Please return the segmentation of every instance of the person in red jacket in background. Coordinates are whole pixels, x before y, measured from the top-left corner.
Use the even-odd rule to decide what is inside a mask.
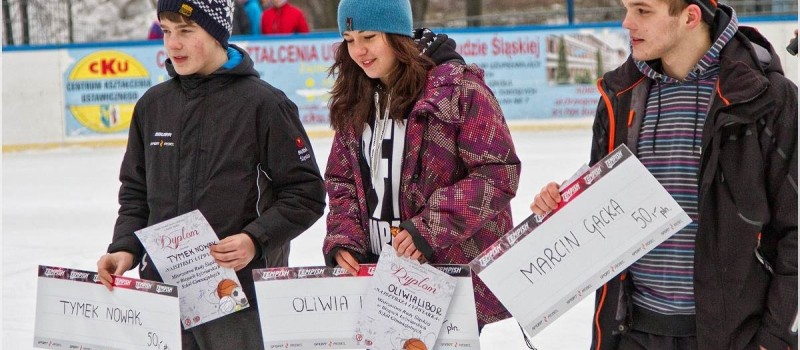
[[[309,33],[309,28],[302,10],[288,3],[288,0],[269,0],[265,3],[271,3],[271,6],[263,12],[261,19],[261,34],[284,34]]]
[[[160,23],[158,19],[155,19],[151,25],[148,35],[148,40],[164,39],[163,38],[163,32],[161,28]]]

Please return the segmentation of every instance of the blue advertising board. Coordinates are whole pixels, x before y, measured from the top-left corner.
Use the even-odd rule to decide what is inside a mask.
[[[486,82],[495,94],[508,120],[544,119],[585,117],[593,114],[599,98],[595,83],[600,74],[622,64],[628,55],[627,34],[621,29],[599,28],[555,30],[467,30],[444,32],[458,42],[457,49],[468,63],[475,63],[484,70]],[[127,131],[136,101],[149,87],[169,79],[164,66],[167,54],[159,42],[148,44],[67,49],[70,62],[64,73],[65,134],[67,138],[120,134]],[[324,35],[273,37],[246,37],[232,41],[247,51],[262,79],[285,92],[297,104],[303,124],[327,124],[329,91],[334,79],[327,73],[341,39],[333,33]]]

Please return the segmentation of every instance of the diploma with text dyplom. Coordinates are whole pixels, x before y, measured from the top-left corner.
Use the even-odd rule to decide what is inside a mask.
[[[38,273],[36,314],[33,346],[37,348],[54,349],[97,349],[116,350],[129,349],[176,350],[181,348],[181,330],[178,324],[179,310],[177,288],[168,284],[113,275],[114,290],[109,292],[100,282],[96,272],[49,266],[39,266]],[[22,344],[14,344],[20,348]]]
[[[363,306],[370,281],[376,269],[375,264],[361,264],[357,277],[340,267],[285,267],[253,270],[253,275],[265,349],[303,349],[308,350],[365,348],[371,346],[362,335],[354,333]],[[474,293],[470,268],[465,265],[436,264],[430,265],[456,279],[456,287],[434,348],[438,350],[480,349]],[[412,308],[400,310],[395,317],[414,318]],[[400,343],[408,337],[403,331],[393,334],[398,338],[395,343]]]
[[[186,329],[202,324],[249,307],[249,303],[234,270],[219,266],[210,254],[210,247],[218,242],[218,238],[213,229],[198,209],[185,214],[135,232],[136,235],[142,243],[165,283],[177,285],[180,304],[181,325]]]
[[[558,208],[544,218],[532,215],[488,248],[470,263],[471,267],[512,314],[530,336],[534,336],[576,304],[692,221],[681,207],[630,151],[623,144],[572,182],[561,187],[562,202]]]
[[[364,304],[355,331],[357,337],[362,336],[371,350],[415,349],[433,349],[443,324],[457,283],[454,278],[428,264],[422,264],[405,257],[398,257],[392,247],[387,245],[383,248],[374,274],[364,297]]]

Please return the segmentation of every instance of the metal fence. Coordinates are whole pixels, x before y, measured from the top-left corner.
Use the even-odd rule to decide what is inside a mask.
[[[155,19],[154,0],[2,0],[3,20],[3,45],[35,45],[77,43],[145,39],[150,25]]]
[[[569,24],[567,6],[550,6],[537,8],[533,7],[526,11],[515,11],[487,14],[479,16],[468,17],[458,13],[451,13],[449,17],[435,20],[426,20],[424,25],[431,27],[466,27],[468,22],[475,20],[484,26],[532,25],[541,24]],[[735,9],[739,17],[747,16],[798,15],[798,2],[794,0],[729,0],[720,2],[727,4]],[[606,22],[621,22],[625,14],[624,9],[621,5],[609,6],[581,6],[577,3],[574,10],[574,24],[580,24]]]
[[[145,40],[150,26],[155,19],[154,0],[2,0],[3,24],[3,45],[36,45],[135,40]],[[485,26],[533,25],[540,24],[568,24],[568,15],[566,6],[556,3],[545,4],[540,1],[532,1],[526,10],[499,11],[501,0],[493,0],[491,8],[484,3],[483,13],[478,16],[467,16],[464,11],[440,11],[426,14],[424,21],[419,21],[415,25],[433,27],[463,27],[475,23]],[[798,6],[796,0],[730,0],[725,2],[735,8],[739,16],[776,15],[798,15]],[[624,11],[621,6],[581,6],[579,2],[574,9],[574,23],[589,23],[619,21],[624,17]],[[324,7],[330,8],[331,0],[295,0],[294,4],[305,9],[314,30],[318,31],[335,30],[329,23],[335,23],[335,14],[330,11],[312,11]],[[461,5],[458,1],[447,2],[457,9],[464,8],[463,0]],[[312,18],[316,14],[333,18]]]

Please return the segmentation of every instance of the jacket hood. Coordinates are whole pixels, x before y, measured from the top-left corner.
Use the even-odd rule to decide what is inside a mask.
[[[766,73],[772,73],[772,72],[784,74],[780,59],[771,43],[757,30],[751,27],[740,27],[740,34],[747,38],[749,42],[748,48],[751,50],[747,50],[752,61]]]
[[[454,112],[459,110],[459,101],[462,97],[463,87],[468,80],[477,81],[483,84],[483,71],[475,65],[466,65],[464,59],[456,50],[456,41],[444,34],[436,34],[427,28],[414,29],[413,38],[421,54],[428,56],[437,65],[428,71],[426,86],[422,94],[413,107],[412,114],[416,112],[425,112],[443,120],[453,119]]]
[[[770,85],[768,74],[784,74],[780,60],[774,48],[765,37],[754,28],[742,26],[728,45],[722,49],[720,63],[723,70],[729,70],[728,76],[737,77],[733,79],[723,79],[719,81],[718,94],[725,100],[726,104],[734,104],[747,101],[764,92]]]
[[[466,85],[473,85],[477,84],[483,86],[487,89],[484,82],[484,71],[474,64],[467,65],[454,62],[449,62],[437,66],[430,70],[428,74],[428,79],[422,97],[416,102],[412,114],[416,112],[426,112],[444,121],[452,121],[460,115],[452,111],[459,111],[462,107],[462,101],[469,97],[464,95],[468,90]]]
[[[433,60],[436,65],[440,65],[447,62],[454,61],[462,64],[466,64],[463,58],[456,50],[456,41],[444,34],[436,34],[427,28],[419,28],[414,30],[413,38],[420,52]]]
[[[726,99],[728,103],[748,100],[765,89],[768,84],[766,74],[773,73],[783,74],[780,61],[772,45],[755,29],[744,26],[739,26],[737,31],[725,46],[719,51],[719,61],[720,69],[726,72],[726,76],[734,76],[738,79],[723,79],[719,81],[719,91]],[[599,84],[610,92],[619,93],[629,90],[645,80],[648,76],[642,73],[630,54],[625,63],[619,67],[605,74]],[[731,8],[721,4],[716,19],[717,23],[725,21],[726,27],[716,26],[714,28],[727,28],[731,19],[735,18],[735,14]],[[653,62],[649,61],[647,65],[653,68]]]
[[[204,76],[196,74],[185,76],[181,76],[176,72],[172,63],[169,58],[164,62],[168,73],[173,78],[178,78],[182,80],[197,80],[195,79],[205,80],[212,77],[228,75],[229,76],[254,76],[258,78],[259,74],[254,68],[254,64],[252,60],[246,52],[246,51],[234,44],[229,44],[228,49],[228,55],[229,61],[209,76]],[[234,63],[235,65],[228,68],[227,65]],[[235,64],[238,59],[239,63]]]

